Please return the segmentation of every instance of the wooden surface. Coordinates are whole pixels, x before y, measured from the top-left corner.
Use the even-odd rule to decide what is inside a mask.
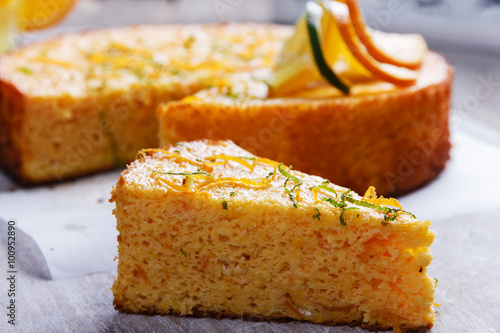
[[[343,327],[328,327],[299,322],[277,323],[253,322],[226,319],[220,320],[204,318],[184,318],[169,316],[145,316],[120,314],[113,309],[110,288],[114,279],[111,273],[96,274],[55,281],[47,279],[48,273],[38,248],[29,237],[19,234],[18,247],[18,326],[14,329],[8,325],[5,315],[0,316],[0,332],[191,332],[366,332],[360,328]],[[431,333],[466,332],[500,332],[500,243],[498,239],[500,232],[500,211],[495,214],[478,214],[434,222],[433,229],[439,232],[432,248],[435,259],[430,267],[431,275],[439,279],[435,301],[442,304],[437,310],[437,320]],[[2,265],[0,288],[1,292],[0,307],[5,310],[7,288],[5,264],[7,260],[6,243],[3,238],[0,242],[0,261]],[[1,223],[2,235],[5,235],[5,224]]]

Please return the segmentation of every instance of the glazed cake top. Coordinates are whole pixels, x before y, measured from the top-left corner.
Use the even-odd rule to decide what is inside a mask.
[[[285,102],[290,103],[296,102],[301,103],[304,99],[312,103],[316,102],[321,103],[325,101],[338,99],[347,100],[351,97],[355,99],[364,96],[371,96],[379,102],[385,98],[398,94],[410,94],[427,87],[441,84],[452,79],[453,70],[444,57],[435,52],[429,51],[424,58],[422,66],[418,71],[417,82],[413,85],[402,88],[383,81],[374,81],[353,85],[348,96],[344,95],[340,90],[330,85],[326,85],[303,90],[288,96],[269,98],[269,90],[266,81],[270,75],[265,72],[260,76],[253,73],[241,73],[231,76],[223,87],[217,87],[201,90],[196,93],[181,100],[183,102],[207,102],[225,104],[232,104],[240,102],[247,103],[262,103],[262,99],[265,99],[265,103],[278,104]]]
[[[202,81],[204,86],[220,85],[218,81],[224,79],[224,73],[246,72],[271,67],[285,37],[292,33],[291,27],[265,24],[237,23],[228,24],[190,25],[148,25],[94,30],[73,34],[68,34],[42,42],[25,46],[0,57],[0,80],[14,85],[20,92],[29,96],[60,96],[83,97],[100,92],[119,91],[131,88],[138,85],[167,88],[180,82],[185,83]]]

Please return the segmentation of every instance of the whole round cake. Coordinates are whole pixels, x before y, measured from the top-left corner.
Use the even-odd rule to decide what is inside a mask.
[[[370,91],[374,86],[359,86],[350,95],[322,99],[298,98],[281,98],[263,99],[242,95],[235,98],[222,93],[218,90],[204,91],[184,100],[168,103],[159,108],[160,134],[160,145],[206,138],[215,140],[230,139],[238,145],[256,154],[292,165],[294,169],[320,176],[358,192],[363,192],[371,185],[377,188],[378,193],[395,195],[404,193],[423,185],[433,179],[443,170],[448,159],[450,149],[448,123],[452,77],[451,66],[437,53],[429,52],[424,61],[416,84],[403,88],[392,87],[388,90]]]
[[[329,7],[315,3],[298,22],[295,28],[268,24],[161,25],[103,29],[68,35],[20,48],[0,57],[0,167],[23,184],[37,184],[58,181],[121,166],[133,160],[138,150],[186,140],[205,139],[230,139],[251,152],[292,165],[295,169],[324,177],[361,193],[372,184],[383,195],[404,193],[423,185],[437,176],[449,158],[449,141],[448,118],[453,69],[440,54],[428,51],[425,42],[418,36],[385,34],[364,28],[354,2],[331,1]]]

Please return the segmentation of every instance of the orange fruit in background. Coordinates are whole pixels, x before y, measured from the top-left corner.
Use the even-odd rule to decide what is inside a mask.
[[[26,31],[37,30],[49,27],[58,23],[67,15],[74,6],[76,0],[22,0],[21,8],[19,13],[20,17],[20,31]],[[8,1],[6,0],[0,0],[1,1]]]

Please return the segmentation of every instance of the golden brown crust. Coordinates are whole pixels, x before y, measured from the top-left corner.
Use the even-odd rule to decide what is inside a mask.
[[[23,153],[21,149],[21,140],[20,136],[22,131],[22,120],[24,115],[23,96],[14,86],[9,83],[0,80],[0,167],[19,182],[25,177],[22,168],[22,161]]]
[[[202,311],[196,308],[192,310],[194,314],[188,315],[184,315],[180,312],[173,309],[167,312],[163,311],[159,311],[154,306],[146,310],[137,312],[136,311],[132,311],[122,304],[115,298],[113,301],[113,305],[115,310],[128,314],[132,314],[152,316],[160,315],[165,316],[187,317],[204,318],[208,317],[219,320],[223,318],[234,319],[242,319],[248,321],[263,322],[279,322],[284,323],[294,321],[301,321],[294,318],[279,315],[273,316],[260,316],[253,313],[251,314],[239,314],[229,311],[223,311],[219,312],[215,311]],[[356,321],[342,322],[323,322],[318,324],[329,326],[342,326],[346,325],[351,327],[360,326],[367,330],[376,332],[381,331],[387,331],[393,329],[393,326],[370,325],[363,323],[361,319]],[[411,332],[415,333],[420,332],[425,332],[433,328],[433,323],[429,323],[424,326],[415,327],[401,326],[400,328],[402,332]]]

